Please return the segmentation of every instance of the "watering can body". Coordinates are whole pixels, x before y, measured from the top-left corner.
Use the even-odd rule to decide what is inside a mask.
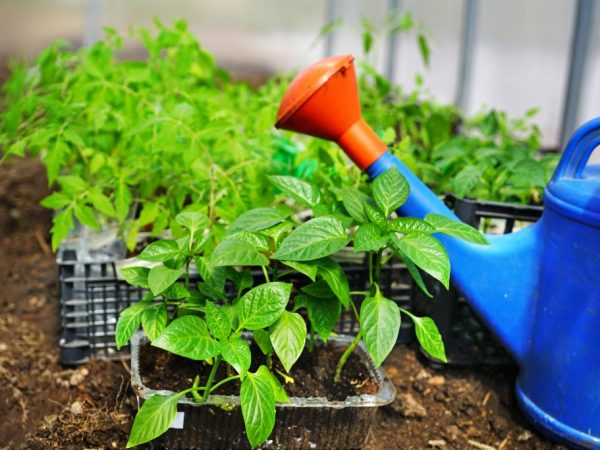
[[[541,431],[573,448],[600,448],[600,281],[600,167],[586,165],[591,153],[600,143],[600,118],[581,127],[572,137],[544,194],[545,203],[544,214],[537,223],[518,232],[501,236],[488,236],[490,246],[480,246],[442,235],[437,236],[446,248],[452,265],[452,280],[482,320],[512,354],[520,368],[516,391],[522,410]],[[373,179],[392,167],[396,167],[409,183],[411,191],[407,201],[399,210],[399,214],[421,217],[433,212],[458,220],[454,213],[397,158],[386,150],[385,146],[361,118],[352,56],[324,59],[297,75],[279,107],[277,126],[336,141],[354,162]]]

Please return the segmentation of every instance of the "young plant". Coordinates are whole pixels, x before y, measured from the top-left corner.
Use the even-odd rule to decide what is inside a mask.
[[[361,326],[353,342],[342,355],[337,367],[334,381],[339,382],[344,364],[362,338],[377,367],[382,364],[395,344],[399,333],[402,313],[414,322],[417,338],[425,351],[433,357],[445,362],[446,358],[441,337],[433,320],[427,317],[419,318],[382,295],[379,286],[380,269],[393,255],[402,260],[418,286],[430,297],[420,272],[424,271],[440,282],[447,289],[449,285],[450,263],[445,249],[434,235],[438,233],[480,244],[488,244],[481,233],[467,225],[437,214],[429,214],[423,219],[408,217],[393,217],[394,211],[404,204],[409,194],[409,185],[394,167],[374,180],[371,187],[372,198],[357,189],[346,187],[333,190],[342,202],[307,202],[308,198],[323,198],[313,189],[291,177],[279,177],[274,183],[294,199],[301,191],[305,204],[312,206],[315,215],[321,215],[299,226],[284,239],[272,258],[302,264],[302,268],[311,267],[324,279],[302,288],[302,294],[295,297],[295,309],[306,308],[311,328],[324,340],[330,335],[338,319],[342,307],[352,310]],[[360,310],[350,294],[347,280],[340,266],[328,257],[350,243],[354,244],[354,253],[366,253],[368,261],[369,286],[360,302]],[[351,234],[346,233],[348,228],[352,230]]]
[[[432,356],[445,361],[443,344],[432,319],[416,317],[382,295],[379,288],[379,273],[382,266],[394,253],[403,260],[419,286],[425,289],[418,267],[448,286],[450,267],[446,251],[432,234],[442,233],[480,243],[487,242],[479,232],[442,216],[429,215],[425,219],[390,217],[405,201],[409,192],[408,184],[395,168],[376,178],[372,186],[372,198],[354,188],[341,188],[327,194],[309,183],[291,176],[272,176],[271,181],[285,196],[299,207],[312,208],[314,217],[303,224],[290,214],[290,208],[259,208],[247,211],[230,224],[220,240],[216,239],[208,216],[195,212],[186,212],[175,217],[182,230],[173,238],[152,243],[139,255],[139,259],[157,265],[122,269],[121,274],[128,282],[150,290],[143,300],[123,311],[117,325],[117,345],[124,345],[141,324],[153,345],[180,356],[206,362],[211,368],[209,375],[201,380],[199,376],[189,388],[168,396],[155,395],[145,401],[135,417],[128,447],[152,440],[167,430],[175,419],[177,401],[188,393],[201,404],[223,384],[239,380],[241,409],[249,442],[254,448],[267,439],[275,425],[275,403],[289,401],[278,377],[288,378],[286,374],[273,370],[273,358],[277,357],[288,374],[303,351],[308,337],[310,351],[315,345],[315,332],[324,342],[331,335],[343,308],[351,308],[359,320],[360,328],[353,342],[343,353],[338,363],[333,381],[339,382],[346,361],[361,339],[378,367],[394,347],[400,326],[400,312],[414,320],[419,341]],[[369,259],[369,285],[358,308],[343,268],[332,256],[351,243],[356,252],[367,252]],[[265,362],[251,372],[250,338],[254,340],[264,354]],[[302,287],[284,281],[292,273],[302,274],[312,281]],[[229,376],[219,380],[215,378],[220,364],[230,365]],[[235,286],[235,293],[227,297],[225,287],[228,280]],[[310,332],[303,317],[297,312],[306,308]],[[193,284],[189,275],[194,267],[197,274]],[[248,267],[259,268],[253,274]]]

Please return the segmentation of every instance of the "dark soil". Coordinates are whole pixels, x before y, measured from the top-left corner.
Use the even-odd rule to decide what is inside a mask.
[[[101,449],[124,448],[135,408],[132,394],[128,386],[128,372],[126,363],[98,361],[76,368],[63,368],[58,363],[58,340],[59,336],[57,270],[48,242],[52,215],[37,204],[48,192],[43,169],[39,163],[29,160],[18,160],[0,167],[0,314],[0,446],[9,449]],[[420,449],[434,448],[453,449],[561,449],[542,438],[529,427],[516,407],[513,392],[515,369],[494,368],[433,370],[420,360],[416,348],[398,346],[386,362],[385,369],[399,391],[397,401],[380,411],[377,424],[365,448],[369,450]]]
[[[77,368],[64,368],[58,362],[59,314],[57,272],[55,258],[49,247],[49,232],[52,214],[37,204],[49,192],[43,168],[38,162],[29,160],[14,160],[0,166],[0,287],[0,380],[0,448],[15,449],[46,449],[123,448],[130,428],[133,405],[128,395],[129,373],[122,363],[99,361]]]
[[[302,397],[324,397],[330,400],[343,400],[350,396],[375,393],[379,390],[376,381],[370,376],[368,368],[354,352],[347,361],[339,384],[333,383],[336,365],[344,349],[333,345],[330,340],[326,345],[317,345],[312,353],[304,352],[287,375],[294,380],[286,384],[282,376],[278,377],[289,396]],[[205,384],[212,366],[202,361],[191,361],[146,344],[141,348],[140,369],[143,385],[156,390],[162,389],[178,391],[188,388],[193,382],[195,376],[200,375],[200,386]],[[254,343],[251,347],[253,364],[249,370],[254,371],[261,365],[267,364],[265,357]],[[240,383],[235,381],[225,384],[214,392],[224,395],[238,395]],[[215,378],[215,383],[229,376],[222,364]],[[285,374],[284,368],[279,361],[273,360],[273,373]],[[176,378],[172,377],[173,372],[180,375]]]

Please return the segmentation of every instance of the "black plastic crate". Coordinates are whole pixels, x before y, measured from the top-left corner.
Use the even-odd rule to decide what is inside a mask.
[[[481,364],[496,365],[509,365],[514,363],[506,351],[475,315],[465,299],[453,285],[448,291],[424,273],[425,281],[434,298],[428,298],[414,285],[414,295],[413,309],[417,314],[430,316],[436,322],[444,341],[448,363],[457,366]],[[495,234],[505,234],[513,232],[517,228],[536,222],[542,215],[543,207],[479,201],[448,196],[445,201],[464,222],[476,228]]]
[[[67,365],[80,364],[91,359],[102,358],[115,359],[128,357],[130,353],[128,345],[117,351],[115,341],[115,329],[119,314],[124,309],[142,298],[146,290],[130,285],[118,277],[117,266],[126,254],[123,246],[114,243],[97,252],[90,252],[86,249],[60,248],[57,260],[59,268],[61,329],[60,350],[60,362]],[[402,308],[411,309],[412,300],[411,296],[412,288],[409,275],[404,265],[394,259],[381,269],[381,289],[385,296],[396,301]],[[365,291],[368,286],[368,271],[366,262],[341,262],[348,279],[351,291]],[[358,323],[351,310],[344,310],[335,331],[339,333],[353,334],[357,332]],[[414,332],[411,321],[405,320],[402,324],[398,342],[411,342],[414,338]],[[306,277],[299,275],[285,277],[284,281],[291,282],[299,287],[309,282]],[[259,271],[255,274],[258,282],[262,282],[263,273]]]

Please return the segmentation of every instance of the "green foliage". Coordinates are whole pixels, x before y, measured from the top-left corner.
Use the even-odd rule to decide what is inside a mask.
[[[386,217],[388,216],[405,202],[408,197],[410,190],[408,183],[400,174],[396,167],[392,168],[379,176],[374,180],[372,189],[374,198],[377,204],[381,209]]]
[[[411,105],[406,103],[385,105],[390,110],[381,112],[399,120],[400,127],[382,119],[382,126],[400,128],[390,149],[400,158],[427,184],[440,194],[452,193],[461,198],[465,197],[487,200],[527,204],[541,202],[541,194],[559,158],[554,154],[539,155],[540,133],[538,127],[529,123],[530,117],[509,120],[505,113],[492,110],[467,118],[459,111],[449,106],[439,105],[429,100],[421,100]],[[399,111],[400,116],[391,111]]]
[[[332,254],[340,250],[347,245],[350,240],[347,234],[343,224],[340,220],[334,217],[317,217],[301,225],[286,237],[277,251],[274,253],[273,258],[281,260],[296,261],[308,261],[318,259]]]
[[[275,423],[275,396],[272,385],[272,379],[268,374],[258,371],[255,373],[249,373],[242,383],[240,394],[241,407],[248,439],[252,447],[255,447],[262,443],[268,438],[272,431]]]
[[[256,91],[245,84],[232,82],[227,74],[216,65],[213,56],[202,48],[182,20],[169,27],[157,22],[154,30],[135,30],[132,37],[142,43],[149,55],[145,62],[122,59],[123,37],[109,29],[104,39],[89,47],[73,51],[63,42],[57,42],[42,52],[31,66],[16,65],[0,96],[0,158],[29,155],[40,157],[47,169],[48,181],[57,190],[41,204],[57,211],[52,230],[52,244],[55,250],[74,225],[74,219],[94,229],[115,221],[129,247],[133,249],[138,231],[149,228],[157,236],[171,225],[176,215],[192,202],[197,210],[181,217],[183,227],[203,227],[207,218],[221,226],[248,209],[273,204],[273,188],[266,182],[266,174],[286,174],[294,172],[296,155],[284,152],[271,124],[279,101],[287,84],[287,78],[275,78]]]
[[[292,285],[288,283],[276,282],[262,284],[254,288],[244,295],[238,302],[236,307],[240,323],[239,327],[251,330],[265,328],[273,324],[283,313],[288,302]]]
[[[250,348],[247,342],[239,337],[235,336],[228,339],[220,341],[220,350],[224,360],[228,363],[239,373],[243,380],[250,366],[251,362],[251,355]]]
[[[359,320],[361,331],[339,361],[336,378],[361,337],[377,365],[381,364],[395,343],[403,313],[413,320],[420,344],[435,358],[446,361],[442,340],[431,318],[417,318],[381,295],[378,282],[381,265],[394,253],[403,261],[417,285],[427,292],[420,269],[448,287],[451,266],[437,233],[479,244],[488,243],[478,231],[433,213],[422,219],[393,216],[409,195],[409,185],[394,167],[369,184],[332,143],[273,131],[272,122],[288,79],[275,77],[258,90],[231,81],[180,21],[167,27],[157,22],[155,31],[139,30],[135,33],[148,52],[148,60],[140,62],[120,58],[123,38],[109,29],[105,39],[88,48],[72,51],[62,42],[43,51],[31,67],[18,66],[2,92],[0,120],[1,161],[10,156],[36,155],[45,163],[49,183],[56,189],[41,204],[55,211],[51,242],[55,249],[78,221],[93,230],[115,222],[130,249],[142,228],[161,238],[145,248],[137,257],[151,265],[121,269],[122,278],[149,291],[142,301],[122,311],[116,329],[117,346],[122,348],[141,325],[154,346],[190,359],[207,361],[216,372],[222,362],[229,365],[232,379],[241,379],[241,407],[250,444],[255,448],[269,438],[275,422],[275,402],[289,401],[277,376],[266,365],[251,373],[252,359],[248,340],[251,335],[269,361],[276,356],[288,373],[304,349],[309,328],[310,348],[316,335],[324,342],[329,338],[343,308],[351,309]],[[391,149],[437,192],[499,200],[538,201],[554,159],[536,156],[540,131],[526,119],[508,120],[503,112],[489,111],[468,119],[452,105],[440,105],[416,91],[407,95],[365,63],[359,75],[362,106],[368,121]],[[205,401],[214,389],[212,375],[203,387],[196,384],[172,396],[154,396],[146,400],[135,418],[128,446],[143,444],[165,432],[174,420],[177,400],[190,392],[197,401]],[[374,55],[378,31],[414,31],[424,64],[429,65],[430,50],[421,24],[405,13],[387,16],[382,26],[363,20],[362,41],[365,54]],[[366,256],[370,285],[357,309],[344,270],[332,256],[349,244]],[[289,272],[299,272],[313,281],[301,290],[284,281]],[[261,270],[266,280],[259,284],[248,268]],[[237,288],[232,299],[226,295],[226,282]],[[199,275],[199,283],[189,283],[194,268]],[[310,219],[304,222],[306,209],[313,211]],[[307,311],[308,324],[297,311]]]
[[[168,430],[175,420],[177,412],[177,402],[183,395],[180,393],[167,396],[154,395],[146,399],[135,418],[127,445],[127,449],[150,441],[161,435]]]
[[[374,27],[369,21],[363,21],[362,27],[363,43],[368,42],[369,46],[364,46],[365,58],[361,65],[359,86],[362,110],[366,121],[374,128],[391,150],[420,178],[438,194],[452,193],[459,197],[528,204],[541,202],[541,194],[558,160],[558,156],[554,154],[540,154],[540,129],[530,121],[538,111],[534,107],[522,117],[510,120],[504,112],[490,109],[469,117],[452,104],[440,104],[423,90],[423,76],[416,74],[417,88],[411,92],[404,92],[400,86],[395,86],[369,64],[375,40],[374,29],[380,30],[381,37],[390,32],[416,31],[416,43],[425,67],[429,66],[431,53],[423,25],[415,22],[409,13],[389,15],[386,26]]]
[[[286,371],[289,372],[291,368],[300,356],[304,348],[306,339],[307,329],[304,320],[299,314],[292,312],[285,311],[273,326],[270,333],[270,337],[273,348],[283,365]]]
[[[321,192],[292,176],[273,178],[281,189],[306,208],[327,213],[303,223],[282,209],[262,208],[250,210],[231,220],[231,225],[214,234],[214,224],[204,215],[190,210],[175,216],[170,233],[180,232],[178,239],[162,239],[148,245],[138,257],[155,265],[151,268],[133,267],[122,269],[121,274],[130,282],[151,290],[144,300],[123,311],[117,324],[117,344],[124,345],[141,324],[154,346],[189,359],[208,361],[213,367],[205,386],[194,385],[176,395],[192,394],[197,401],[206,401],[213,389],[214,376],[222,362],[228,364],[234,374],[218,383],[241,379],[240,401],[249,442],[255,447],[267,439],[274,427],[275,401],[287,401],[287,395],[270,367],[273,356],[277,357],[286,371],[291,373],[309,338],[309,349],[313,348],[315,336],[325,341],[330,337],[344,307],[354,311],[360,324],[360,332],[341,357],[336,370],[336,382],[350,353],[362,338],[376,365],[380,365],[394,346],[400,327],[400,310],[394,302],[381,296],[378,277],[384,260],[393,251],[404,261],[418,285],[425,289],[418,267],[448,286],[450,265],[444,249],[434,235],[441,233],[475,242],[485,242],[479,232],[441,216],[431,215],[423,219],[394,217],[393,211],[407,201],[408,185],[396,169],[390,169],[371,185],[371,193],[335,187]],[[351,295],[348,279],[342,266],[331,256],[352,242],[356,251],[368,253],[370,289],[365,293],[359,313]],[[139,443],[159,435],[172,420],[169,400],[153,400],[148,408],[139,411],[132,442]],[[414,321],[417,335],[425,350],[440,360],[445,360],[443,344],[434,323],[428,318],[417,318],[404,311]],[[266,357],[267,364],[250,373],[253,362],[248,339],[250,334]],[[300,289],[284,280],[290,272],[300,273],[313,281]],[[247,266],[262,270],[264,281],[255,285]],[[228,280],[238,288],[232,298],[225,295]],[[193,285],[190,280],[193,264],[201,280]],[[306,309],[308,321],[298,312]]]
[[[376,366],[380,366],[393,348],[396,342],[399,332],[401,323],[400,312],[396,303],[382,296],[378,288],[376,290],[375,295],[364,300],[361,306],[360,315],[360,324],[363,331],[363,337],[366,346],[375,363]]]
[[[156,339],[152,343],[152,345],[178,355],[194,360],[205,360],[215,356],[219,355],[220,351],[218,343],[210,334],[206,322],[197,316],[187,315],[172,321]]]

